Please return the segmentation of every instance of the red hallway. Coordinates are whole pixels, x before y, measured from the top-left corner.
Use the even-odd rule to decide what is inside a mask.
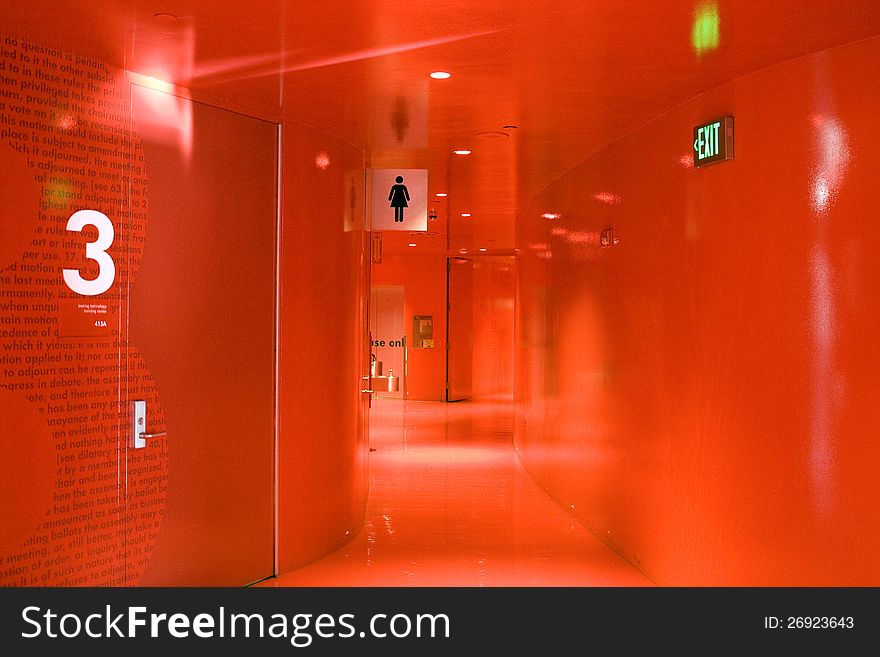
[[[522,468],[513,450],[512,403],[506,398],[485,398],[475,402],[442,403],[383,400],[374,404],[371,424],[370,493],[363,527],[346,546],[317,562],[260,584],[272,586],[653,586],[652,582],[583,527],[543,492]]]
[[[874,502],[880,462],[876,375],[880,368],[879,184],[880,3],[875,0],[480,1],[170,2],[107,0],[8,0],[0,18],[0,585],[12,587],[483,586],[638,587],[874,587],[880,582],[880,506]]]

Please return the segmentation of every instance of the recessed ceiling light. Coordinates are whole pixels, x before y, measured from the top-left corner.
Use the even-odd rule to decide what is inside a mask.
[[[467,253],[467,249],[465,248],[460,248],[458,253],[465,254]]]
[[[418,245],[415,243],[408,243],[408,246],[411,247],[415,247]]]
[[[488,250],[485,248],[480,248],[479,251],[481,252],[485,252]]]
[[[557,219],[561,217],[561,215],[557,213],[546,213],[542,214],[542,217],[548,219]]]
[[[438,197],[446,197],[449,195],[446,193],[436,193],[435,195]]]
[[[465,218],[473,216],[470,214],[472,213],[461,213],[460,217],[465,217]]]
[[[441,79],[447,79],[451,77],[451,73],[444,71],[434,71],[429,74],[431,78],[440,80]]]
[[[459,155],[469,155],[473,152],[470,150],[454,150],[454,154]]]

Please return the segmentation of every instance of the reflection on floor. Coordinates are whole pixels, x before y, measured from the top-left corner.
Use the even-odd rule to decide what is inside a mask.
[[[506,400],[441,403],[378,399],[373,402],[370,442],[375,451],[370,454],[371,487],[363,529],[348,545],[311,565],[262,582],[263,586],[651,586],[652,582],[576,522],[535,484],[518,462],[512,443],[512,404]]]

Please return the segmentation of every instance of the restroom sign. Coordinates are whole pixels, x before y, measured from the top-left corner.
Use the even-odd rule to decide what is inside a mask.
[[[734,143],[733,116],[726,116],[693,128],[693,148],[694,166],[698,167],[724,160],[734,159]]]
[[[372,169],[370,186],[371,230],[376,231],[394,230],[403,231],[427,231],[427,209],[428,169]]]

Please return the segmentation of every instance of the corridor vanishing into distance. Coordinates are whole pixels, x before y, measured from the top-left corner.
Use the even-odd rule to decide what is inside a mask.
[[[364,526],[351,542],[318,562],[257,584],[263,586],[654,586],[650,580],[567,514],[531,478],[519,463],[512,441],[512,402],[507,398],[450,403],[415,402],[387,399],[374,400],[371,415],[370,489]]]

